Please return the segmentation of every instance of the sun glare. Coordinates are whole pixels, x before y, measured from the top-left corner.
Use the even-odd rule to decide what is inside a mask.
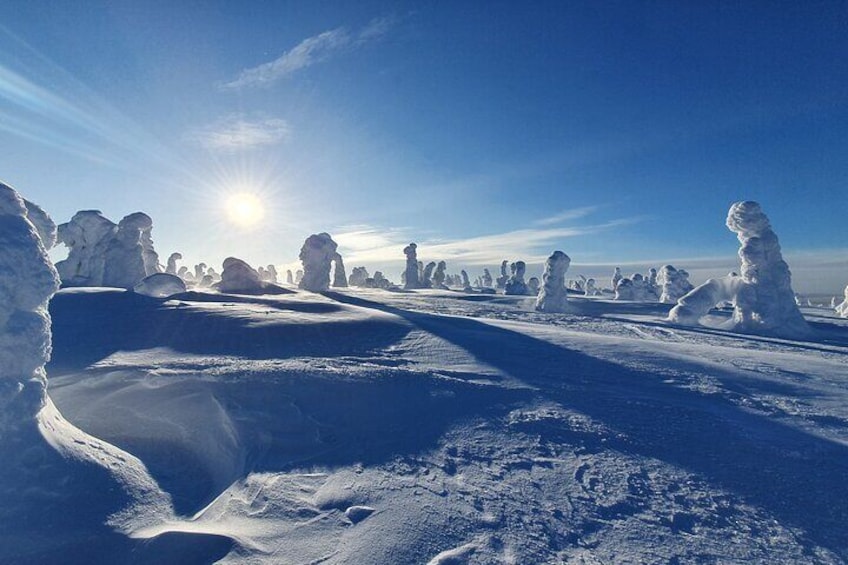
[[[243,192],[239,192],[229,196],[226,201],[226,212],[230,221],[235,224],[244,227],[249,227],[254,226],[260,222],[264,215],[264,210],[262,201],[254,194]]]

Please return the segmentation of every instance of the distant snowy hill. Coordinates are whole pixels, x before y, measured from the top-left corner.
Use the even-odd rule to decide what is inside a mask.
[[[98,488],[96,477],[66,477],[69,491],[64,508],[90,507],[87,522],[71,524],[44,513],[64,506],[44,506],[36,484],[3,507],[0,533],[14,523],[53,522],[57,543],[45,549],[6,538],[0,546],[0,563],[434,563],[844,563],[848,556],[848,324],[826,309],[802,308],[815,333],[805,342],[670,325],[663,321],[672,305],[570,298],[565,315],[535,312],[533,298],[436,291],[353,291],[257,296],[188,293],[167,301],[110,289],[62,290],[51,302],[55,348],[48,370],[50,398],[67,421],[105,443],[111,465],[125,465],[170,498],[170,505],[114,507],[119,498]],[[109,543],[90,552],[113,529]]]

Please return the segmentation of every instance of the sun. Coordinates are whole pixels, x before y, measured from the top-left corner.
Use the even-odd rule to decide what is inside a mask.
[[[238,192],[228,196],[225,203],[227,216],[230,222],[242,227],[251,227],[257,225],[263,218],[265,212],[263,202],[257,195],[247,192]]]

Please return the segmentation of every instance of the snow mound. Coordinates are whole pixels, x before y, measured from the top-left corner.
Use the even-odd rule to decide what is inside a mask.
[[[163,273],[156,273],[146,277],[133,288],[134,292],[148,296],[158,298],[163,298],[181,293],[186,292],[186,286],[184,281],[179,277],[173,274]]]
[[[70,221],[58,226],[57,233],[57,241],[70,249],[67,259],[57,262],[56,268],[60,276],[63,286],[103,286],[104,256],[106,248],[117,229],[117,225],[103,216],[99,210],[82,210],[74,214]]]

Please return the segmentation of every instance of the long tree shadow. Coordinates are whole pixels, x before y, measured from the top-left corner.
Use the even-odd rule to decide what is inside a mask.
[[[525,335],[468,318],[450,317],[408,311],[339,293],[326,293],[337,301],[398,315],[418,327],[460,347],[481,360],[530,385],[538,387],[551,399],[588,415],[624,435],[606,445],[627,454],[654,458],[685,468],[765,509],[784,523],[802,529],[806,537],[844,557],[848,557],[848,480],[848,447],[741,409],[722,396],[702,394],[663,383],[664,377],[630,369]]]
[[[47,373],[54,375],[81,370],[119,351],[135,351],[159,347],[167,347],[182,353],[239,356],[254,359],[283,359],[295,356],[356,355],[379,349],[402,338],[410,329],[402,322],[390,323],[385,320],[353,319],[335,316],[341,308],[335,304],[292,302],[259,297],[202,295],[194,298],[201,302],[218,302],[223,309],[232,304],[233,314],[198,311],[189,307],[176,307],[161,300],[129,292],[94,292],[90,293],[59,293],[50,301],[53,335],[53,352]],[[266,308],[270,319],[275,311],[321,316],[321,323],[258,323],[254,314],[239,316],[237,310],[242,305]],[[347,338],[340,342],[336,337],[342,329]]]

